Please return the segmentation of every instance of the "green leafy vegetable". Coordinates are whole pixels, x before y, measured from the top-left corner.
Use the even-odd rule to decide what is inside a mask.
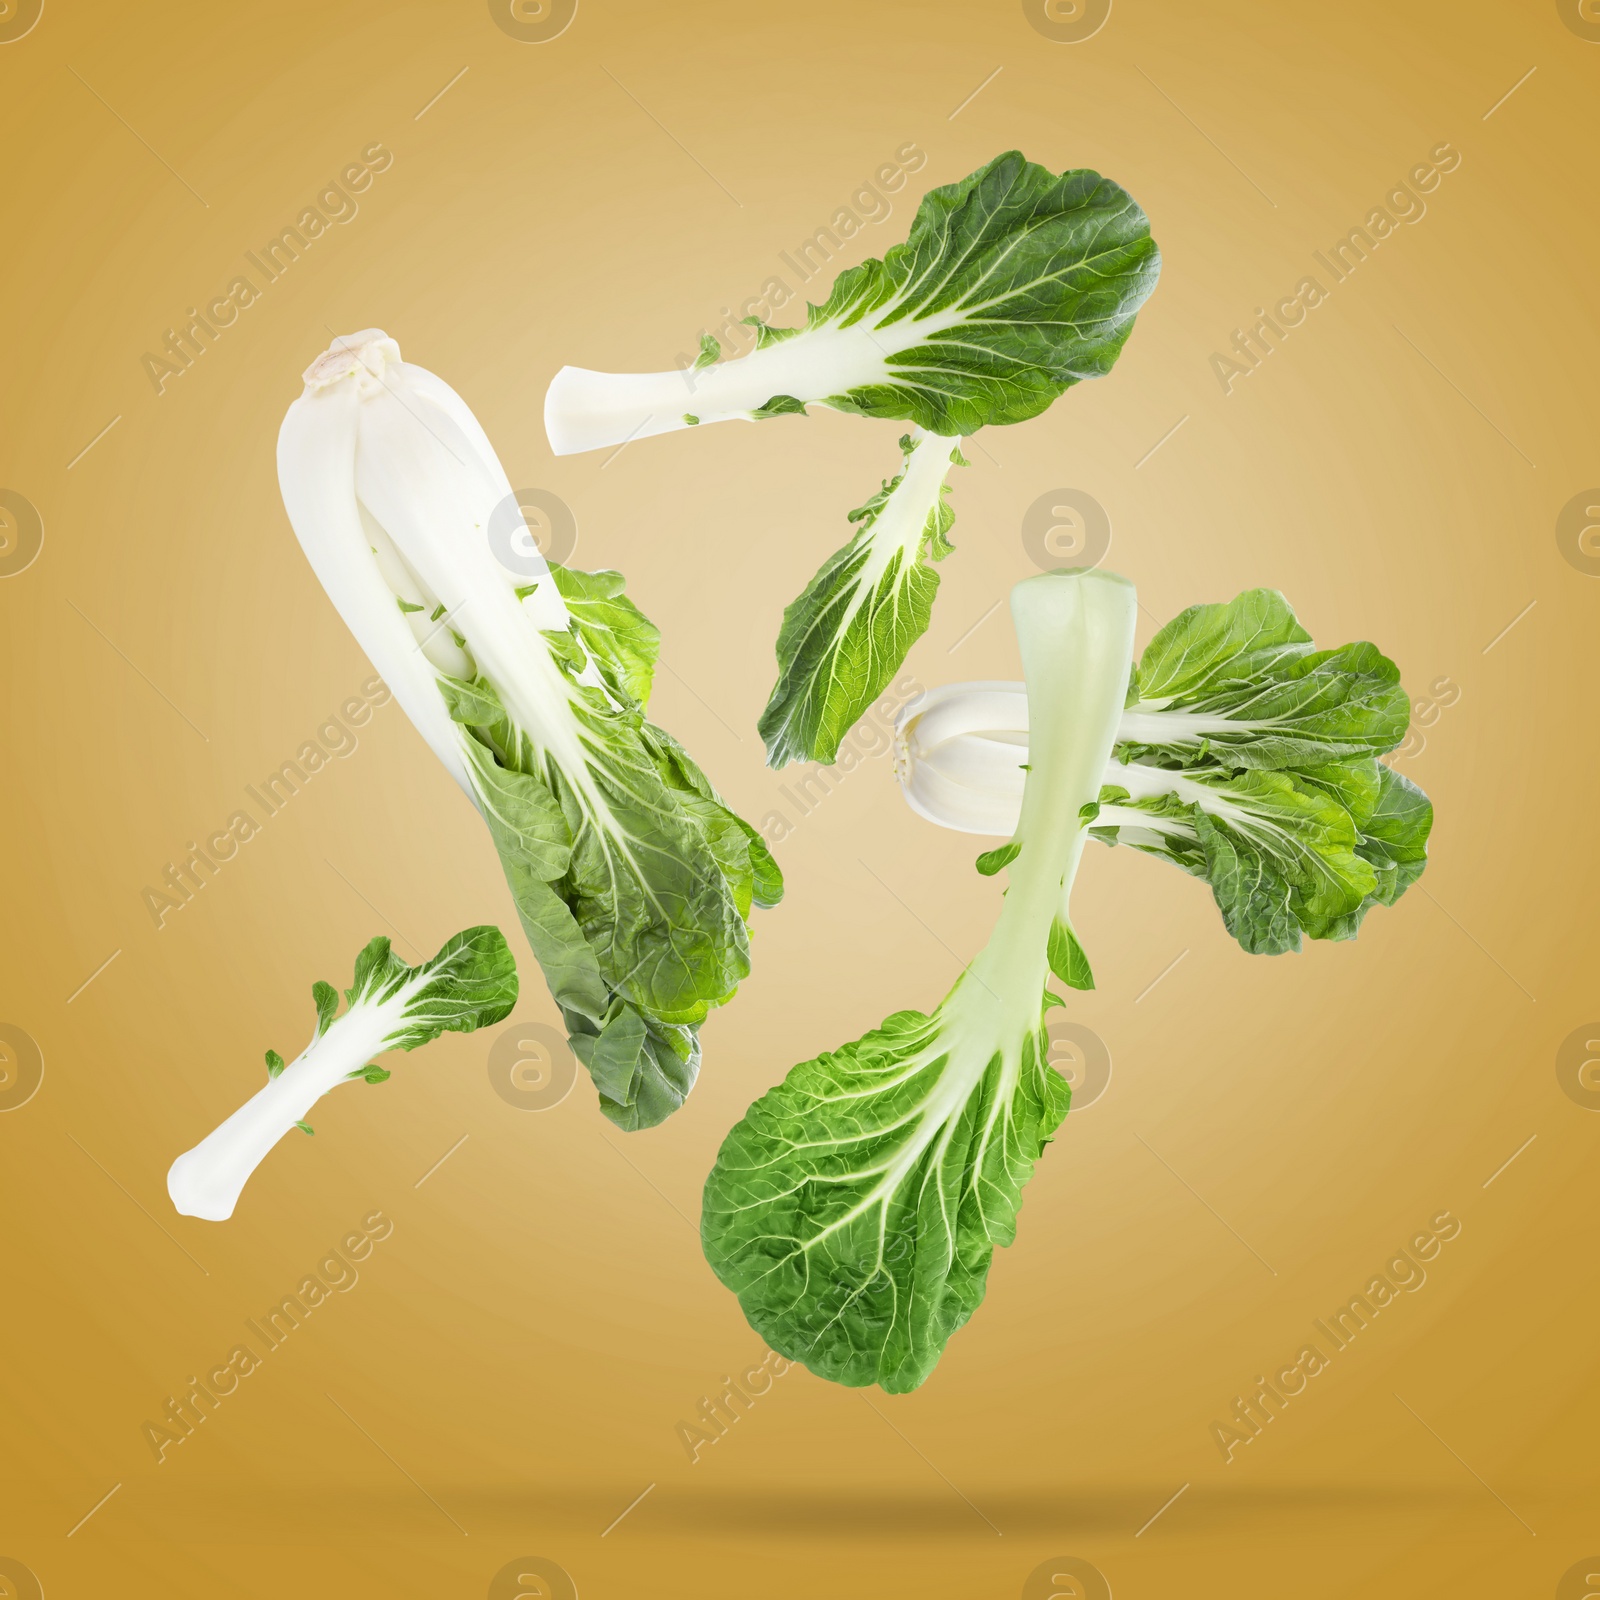
[[[602,448],[684,427],[686,412],[702,423],[800,413],[810,404],[911,422],[935,434],[958,435],[1035,416],[1075,382],[1109,372],[1159,274],[1159,255],[1144,214],[1120,186],[1087,169],[1055,174],[1012,151],[923,198],[905,242],[840,274],[823,304],[809,306],[805,328],[772,328],[753,318],[758,348],[736,361],[716,360],[716,340],[702,335],[702,355],[688,370],[629,376],[564,367],[551,384],[545,406],[546,431],[557,455]]]
[[[849,518],[859,526],[786,611],[777,646],[779,676],[759,725],[772,767],[801,759],[832,763],[845,736],[928,627],[951,522],[943,483],[960,439],[987,425],[1007,425],[1036,416],[1073,384],[1109,372],[1159,274],[1160,259],[1144,214],[1120,186],[1087,169],[1055,174],[1012,151],[922,199],[905,242],[840,274],[822,305],[809,305],[804,328],[775,328],[753,317],[757,348],[737,360],[721,361],[717,339],[703,333],[699,358],[670,373],[621,375],[564,367],[546,393],[546,431],[557,454],[607,447],[688,426],[804,413],[808,405],[912,422],[902,472]]]
[[[1209,883],[1229,932],[1252,954],[1298,950],[1303,938],[1337,940],[1353,938],[1372,905],[1392,905],[1424,869],[1433,808],[1418,787],[1376,759],[1404,739],[1410,709],[1395,666],[1369,643],[1318,652],[1280,594],[1255,589],[1227,603],[1192,607],[1157,633],[1134,670],[1102,788],[1085,817],[1092,837],[1161,857]],[[946,685],[908,708],[897,736],[897,769],[911,807],[944,826],[993,835],[1011,832],[1019,811],[1028,757],[1029,698],[1023,684]]]
[[[836,1382],[904,1391],[920,1385],[983,1296],[992,1250],[1013,1240],[1022,1188],[1070,1104],[1068,1085],[1049,1065],[1044,1011],[1057,1000],[1045,988],[1053,968],[1068,982],[1091,982],[1066,907],[1087,831],[1079,815],[1102,787],[1127,683],[1135,617],[1133,587],[1109,573],[1089,572],[1032,578],[1013,590],[1012,609],[1035,711],[1032,756],[1009,866],[1010,885],[991,939],[932,1014],[903,1010],[860,1040],[802,1064],[750,1109],[725,1141],[705,1190],[701,1235],[708,1260],[770,1347]]]
[[[466,403],[430,372],[403,362],[393,341],[375,329],[340,341],[313,365],[279,435],[279,478],[290,519],[319,578],[414,723],[485,817],[523,926],[565,1020],[573,1048],[594,1076],[604,1114],[626,1129],[654,1126],[683,1103],[699,1068],[698,1026],[711,1008],[729,1001],[749,969],[748,914],[780,898],[782,876],[752,829],[728,809],[681,746],[644,717],[659,648],[658,632],[625,594],[620,573],[579,571],[546,562],[535,547],[511,545],[526,534],[504,471]],[[401,615],[396,597],[428,613]]]
[[[947,536],[955,518],[946,503],[945,473],[952,463],[963,464],[955,438],[926,434],[901,439],[904,469],[848,519],[858,526],[852,539],[826,562],[799,598],[787,608],[777,642],[780,675],[759,725],[772,767],[800,758],[832,763],[841,742],[870,704],[883,693],[911,646],[926,630],[940,579],[928,562],[941,560],[952,548]]]
[[[517,1003],[518,985],[514,960],[499,929],[480,925],[454,935],[433,958],[412,968],[394,954],[386,937],[373,938],[358,956],[344,1014],[337,1014],[338,996],[332,986],[320,981],[311,989],[317,1017],[312,1040],[298,1058],[288,1064],[275,1049],[265,1052],[269,1082],[202,1141],[174,1162],[167,1177],[169,1194],[179,1213],[215,1221],[230,1218],[245,1183],[266,1155],[291,1128],[314,1132],[303,1119],[313,1104],[339,1083],[359,1078],[371,1084],[386,1081],[391,1073],[366,1059],[385,1050],[411,1051],[447,1031],[470,1032],[504,1019]]]
[[[1393,750],[1404,736],[1410,709],[1395,666],[1371,644],[1358,643],[1318,652],[1280,593],[1259,589],[1245,592],[1229,603],[1192,606],[1161,630],[1146,649],[1133,676],[1119,742],[1126,757],[1174,766],[1215,761],[1238,767],[1300,768]]]

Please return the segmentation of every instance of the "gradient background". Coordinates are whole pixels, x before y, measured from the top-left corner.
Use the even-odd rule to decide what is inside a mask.
[[[33,31],[0,47],[5,208],[0,483],[39,510],[43,552],[0,585],[5,751],[1,1020],[38,1042],[43,1085],[0,1119],[3,1594],[186,1596],[485,1596],[501,1568],[547,1574],[492,1593],[552,1596],[614,1597],[1099,1595],[1063,1558],[1094,1564],[1118,1598],[1551,1594],[1599,1545],[1595,1076],[1581,1049],[1600,1007],[1593,976],[1596,554],[1596,202],[1600,165],[1600,13],[1569,1],[1304,7],[1123,1],[1089,40],[1052,40],[1019,4],[583,4],[558,39],[519,43],[482,4],[46,5]],[[1115,1060],[1107,1092],[1070,1118],[1028,1190],[1017,1247],[997,1253],[987,1303],[917,1394],[850,1393],[794,1370],[693,1464],[674,1430],[763,1348],[698,1252],[698,1191],[725,1129],[794,1062],[941,995],[990,929],[999,889],[970,870],[977,843],[915,820],[881,759],[854,771],[780,847],[789,899],[757,920],[754,975],[707,1027],[701,1085],[668,1126],[630,1138],[600,1118],[587,1082],[540,1114],[510,1106],[489,1081],[490,1035],[445,1038],[376,1091],[341,1092],[266,1162],[226,1226],[176,1217],[163,1188],[167,1164],[258,1086],[263,1048],[300,1049],[317,976],[345,983],[359,945],[382,930],[413,960],[469,922],[500,921],[524,965],[520,1022],[555,1021],[482,826],[393,704],[159,932],[140,893],[354,692],[370,670],[304,561],[278,504],[273,440],[302,370],[335,333],[381,325],[476,409],[512,476],[573,508],[580,565],[618,565],[665,639],[654,710],[748,817],[785,804],[756,737],[778,617],[894,462],[899,425],[821,414],[553,460],[540,424],[544,386],[559,365],[666,367],[909,140],[928,161],[840,265],[902,238],[917,196],[1013,145],[1051,167],[1093,166],[1123,182],[1150,212],[1165,274],[1114,374],[972,449],[934,625],[908,663],[920,682],[1017,674],[1002,596],[1033,569],[1020,527],[1039,496],[1070,486],[1108,509],[1112,565],[1139,583],[1147,635],[1183,605],[1278,585],[1322,643],[1380,641],[1422,705],[1404,766],[1438,806],[1430,872],[1354,944],[1251,959],[1226,938],[1203,886],[1128,852],[1088,854],[1075,906],[1102,987],[1072,1004]],[[321,241],[159,398],[139,360],[373,140],[395,154],[349,224]],[[1227,1464],[1209,1427],[1441,1208],[1464,1225],[1408,1295]],[[159,1465],[140,1428],[374,1208],[395,1226],[337,1296]],[[1407,226],[1229,396],[1207,363],[1443,140],[1463,158]]]

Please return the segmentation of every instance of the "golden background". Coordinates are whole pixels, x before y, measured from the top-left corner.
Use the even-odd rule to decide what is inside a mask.
[[[1595,263],[1600,12],[1565,3],[1308,7],[1120,1],[1092,38],[1060,41],[1037,4],[625,5],[586,0],[558,38],[518,41],[482,3],[46,4],[35,27],[0,45],[5,224],[0,484],[38,509],[43,550],[0,584],[5,693],[3,1022],[38,1042],[43,1084],[0,1119],[5,1214],[0,1595],[44,1595],[473,1597],[496,1596],[640,1596],[1092,1596],[1142,1597],[1520,1594],[1577,1596],[1600,1544],[1594,1227],[1600,1124],[1579,1083],[1593,972],[1596,563],[1581,527],[1597,481]],[[1101,987],[1072,1004],[1115,1061],[1107,1092],[1071,1115],[1028,1190],[1016,1247],[997,1253],[986,1304],[915,1395],[846,1392],[796,1369],[692,1463],[676,1429],[764,1350],[698,1251],[698,1191],[726,1128],[793,1063],[940,996],[989,932],[1000,889],[970,870],[979,843],[916,820],[880,758],[852,772],[779,846],[789,898],[756,921],[754,975],[707,1027],[701,1084],[666,1127],[627,1137],[600,1118],[586,1078],[554,1109],[517,1110],[490,1083],[490,1034],[451,1037],[317,1108],[315,1140],[285,1140],[223,1226],[177,1217],[163,1188],[167,1165],[257,1087],[264,1048],[300,1049],[318,976],[339,982],[377,931],[414,961],[470,922],[502,923],[523,967],[519,1021],[555,1021],[482,825],[393,703],[159,931],[141,894],[359,690],[370,669],[298,550],[277,497],[273,442],[302,370],[336,333],[381,326],[476,409],[511,474],[573,508],[581,566],[617,565],[665,638],[654,710],[748,817],[786,806],[756,738],[779,616],[895,461],[898,426],[823,413],[554,460],[542,434],[543,390],[557,367],[662,368],[747,296],[907,143],[926,165],[835,258],[852,263],[902,238],[917,196],[1007,149],[1116,177],[1149,211],[1165,273],[1114,373],[971,450],[934,625],[908,663],[920,683],[1017,674],[1002,596],[1034,568],[1020,535],[1026,509],[1063,486],[1097,498],[1152,629],[1187,604],[1280,586],[1322,644],[1371,637],[1398,660],[1421,712],[1402,764],[1437,804],[1431,870],[1353,943],[1263,960],[1232,945],[1202,885],[1126,851],[1089,853],[1075,908]],[[1228,1462],[1211,1427],[1442,1210],[1462,1225],[1407,1293]],[[394,156],[357,204],[159,396],[141,362],[373,142]],[[143,1428],[375,1209],[394,1227],[331,1299],[159,1463]],[[1210,362],[1443,142],[1461,156],[1426,205],[1227,395]]]

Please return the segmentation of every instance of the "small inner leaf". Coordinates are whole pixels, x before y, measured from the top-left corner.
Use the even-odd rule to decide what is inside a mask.
[[[1052,925],[1048,945],[1048,961],[1050,969],[1062,982],[1075,989],[1094,990],[1095,982],[1088,958],[1072,929],[1059,918]]]
[[[1013,840],[1004,845],[978,855],[975,863],[977,871],[982,875],[991,876],[995,875],[1017,858],[1022,848],[1021,841]]]

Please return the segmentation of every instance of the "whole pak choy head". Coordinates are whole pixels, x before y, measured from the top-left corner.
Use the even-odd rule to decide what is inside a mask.
[[[627,1130],[658,1124],[684,1101],[699,1070],[698,1028],[711,1008],[729,1001],[750,969],[748,915],[782,896],[782,877],[758,834],[726,806],[683,746],[645,717],[660,636],[627,596],[617,571],[581,572],[519,549],[515,573],[498,559],[490,523],[507,516],[524,528],[514,491],[485,433],[463,400],[435,374],[402,360],[397,344],[378,329],[340,338],[310,368],[280,431],[277,468],[285,506],[308,559],[334,604],[417,728],[488,824],[526,936],[609,1118]]]

